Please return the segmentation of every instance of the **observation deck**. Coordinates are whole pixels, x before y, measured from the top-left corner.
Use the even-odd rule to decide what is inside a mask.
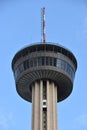
[[[40,43],[36,43],[36,44],[28,46],[22,49],[18,52],[17,52],[12,61],[12,67],[14,74],[16,86],[17,91],[21,97],[30,102],[32,102],[32,86],[35,81],[43,80],[44,81],[48,80],[53,82],[56,84],[58,92],[57,96],[57,100],[58,102],[63,100],[69,96],[72,91],[75,74],[77,67],[77,62],[75,57],[72,52],[62,46],[58,45],[60,44],[50,43],[46,43],[44,44]]]

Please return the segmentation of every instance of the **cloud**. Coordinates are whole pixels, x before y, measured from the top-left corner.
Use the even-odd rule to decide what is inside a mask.
[[[9,130],[10,126],[12,123],[13,116],[12,113],[7,113],[7,114],[4,112],[0,112],[0,130]]]
[[[81,115],[76,118],[75,119],[73,125],[74,128],[72,129],[77,130],[77,129],[80,130],[87,130],[87,114],[82,114],[84,115]]]

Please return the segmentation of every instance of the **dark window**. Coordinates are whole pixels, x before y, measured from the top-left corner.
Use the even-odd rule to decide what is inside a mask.
[[[38,57],[38,66],[41,66],[42,64],[42,57]]]
[[[57,66],[57,59],[55,57],[53,62],[54,64],[52,65]]]
[[[43,130],[46,130],[47,126],[47,109],[45,108],[43,108]]]
[[[46,65],[49,65],[49,57],[46,57]]]
[[[65,71],[69,74],[73,81],[74,77],[74,75],[75,73],[71,65],[66,62],[66,61],[52,57],[35,57],[37,58],[33,58],[29,60],[24,61],[22,65],[21,63],[15,70],[15,77],[16,77],[22,72],[27,69],[31,67],[42,66],[46,65],[49,66],[53,66],[57,68],[61,69]],[[45,82],[44,80],[43,85]]]
[[[49,63],[52,67],[53,63],[53,58],[51,57],[49,57],[49,62],[51,63]]]
[[[32,67],[33,67],[33,59],[30,59],[29,66]]]
[[[46,85],[46,81],[43,81],[43,99],[46,99],[47,98],[47,94]]]
[[[24,69],[23,64],[20,64],[18,68],[19,68],[19,71],[20,73],[23,72]]]
[[[42,57],[42,65],[45,65],[45,57]]]
[[[23,65],[24,63],[24,70],[28,69],[29,67],[29,60],[25,60],[27,61],[24,61]]]
[[[36,58],[34,58],[34,64],[33,62],[34,66],[35,67],[39,65],[37,64],[38,62],[37,63],[38,59]]]
[[[43,102],[43,105],[46,105],[46,102]]]

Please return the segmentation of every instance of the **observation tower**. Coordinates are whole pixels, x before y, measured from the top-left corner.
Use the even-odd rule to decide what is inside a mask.
[[[47,42],[46,43],[44,38],[44,43],[42,42],[33,44],[26,47],[17,52],[12,61],[12,68],[14,75],[16,85],[16,89],[19,95],[24,99],[32,103],[32,130],[56,130],[58,129],[57,122],[57,102],[59,102],[65,99],[71,94],[73,87],[73,85],[75,74],[77,67],[77,62],[75,57],[72,52],[65,48],[66,47],[61,46],[58,44]]]

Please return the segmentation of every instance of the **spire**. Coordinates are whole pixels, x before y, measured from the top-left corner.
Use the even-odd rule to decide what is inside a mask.
[[[46,43],[46,36],[45,29],[46,25],[45,20],[45,7],[43,7],[41,11],[42,15],[42,39],[43,43]]]

